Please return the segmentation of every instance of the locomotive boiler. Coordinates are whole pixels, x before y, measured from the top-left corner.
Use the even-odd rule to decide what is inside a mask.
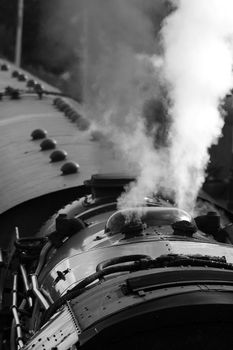
[[[12,286],[12,319],[10,335],[12,348],[33,349],[56,349],[133,348],[155,348],[162,349],[204,345],[214,348],[222,342],[228,346],[232,341],[230,329],[232,325],[233,254],[231,224],[223,228],[220,224],[220,218],[214,211],[194,218],[188,213],[173,206],[169,201],[160,197],[146,198],[142,207],[117,210],[116,199],[126,183],[132,179],[118,175],[93,175],[85,184],[92,192],[63,209],[56,217],[49,220],[36,237],[16,238],[5,278]]]

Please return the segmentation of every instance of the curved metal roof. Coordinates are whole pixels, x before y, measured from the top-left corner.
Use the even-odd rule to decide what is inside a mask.
[[[59,190],[82,185],[84,180],[88,179],[93,173],[110,172],[118,172],[123,168],[121,159],[119,159],[109,147],[105,147],[97,141],[91,140],[89,133],[78,129],[68,118],[53,105],[53,97],[46,96],[41,100],[36,95],[23,95],[21,99],[15,101],[5,96],[0,102],[0,214],[9,209],[23,202],[36,197]],[[33,141],[30,136],[33,130],[38,128],[45,129],[48,133],[47,137],[57,140],[57,149],[64,149],[68,154],[67,159],[56,163],[51,163],[49,157],[53,150],[41,151],[40,146],[41,140],[37,140]],[[4,91],[7,85],[18,89],[25,89],[27,82],[20,82],[16,79],[11,77],[12,73],[16,68],[11,65],[8,71],[0,71],[0,91]],[[63,176],[60,169],[63,164],[68,161],[72,161],[78,163],[81,170],[77,173]],[[82,109],[76,102],[66,99],[76,111]],[[45,89],[53,89],[44,83]]]

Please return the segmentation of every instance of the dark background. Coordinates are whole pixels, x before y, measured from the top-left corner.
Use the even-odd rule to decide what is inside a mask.
[[[83,34],[83,22],[82,9],[86,5],[88,0],[24,0],[23,38],[22,45],[22,56],[21,65],[28,71],[51,84],[57,87],[77,100],[82,101],[82,76]],[[17,19],[17,14],[18,0],[0,0],[0,56],[14,62]],[[171,9],[170,5],[166,1],[154,0],[144,0],[143,3],[145,14],[151,22],[155,38],[158,33],[162,20]],[[104,5],[106,0],[102,0]]]
[[[23,38],[22,45],[22,58],[21,63],[22,67],[44,80],[72,95],[73,95],[72,86],[72,77],[63,80],[62,75],[70,68],[75,56],[75,60],[78,67],[79,59],[76,47],[66,44],[66,37],[71,35],[70,31],[74,29],[67,25],[67,18],[69,18],[69,12],[63,19],[62,13],[54,15],[62,17],[56,19],[58,26],[49,23],[54,11],[65,1],[61,0],[50,0],[46,2],[43,0],[24,0]],[[18,0],[0,0],[0,56],[14,62],[17,19],[17,14]],[[81,99],[81,87],[73,97],[79,100]],[[56,55],[57,47],[62,46],[62,54]],[[69,6],[70,12],[70,17],[72,14],[72,6]],[[76,0],[69,0],[69,3],[74,3]]]
[[[38,51],[38,45],[41,27],[40,26],[40,21],[42,17],[42,12],[41,10],[43,1],[33,0],[25,0],[24,9],[24,17],[23,40],[23,65],[32,64],[30,63],[36,64],[39,62]],[[17,17],[17,12],[18,0],[1,0],[0,5],[0,52],[2,56],[7,58],[12,61],[14,60],[15,42],[16,33]]]

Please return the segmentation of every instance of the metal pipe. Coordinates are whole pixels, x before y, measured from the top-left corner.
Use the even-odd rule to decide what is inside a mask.
[[[42,286],[40,289],[42,293],[47,299],[52,304],[54,301],[48,291],[46,291]]]
[[[23,20],[24,4],[24,0],[18,0],[18,5],[17,24],[17,31],[16,35],[15,54],[15,62],[16,66],[20,67],[21,63],[22,47],[22,40],[23,24]]]
[[[34,274],[38,276],[43,266],[48,252],[52,246],[52,245],[51,241],[50,241],[45,244],[45,245],[42,249],[40,255],[38,264],[36,270]]]
[[[17,310],[14,306],[12,309],[12,310],[16,326],[17,334],[17,336],[19,340],[22,339],[23,336],[21,327],[20,322],[20,321]]]
[[[2,250],[0,247],[0,268],[3,264],[4,265],[3,255]]]
[[[37,277],[35,274],[33,274],[31,275],[32,289],[34,294],[39,301],[42,307],[47,310],[50,306],[49,304],[39,289]]]
[[[15,324],[17,335],[17,343],[19,348],[23,348],[24,344],[22,339],[23,337],[22,330],[18,313],[17,302],[17,295],[18,275],[16,272],[13,276],[13,282],[12,301],[12,311],[15,322]]]
[[[26,295],[29,307],[32,307],[33,306],[33,302],[32,298],[28,295],[28,293],[30,289],[28,280],[26,270],[24,266],[25,265],[20,264],[20,268],[21,272],[24,285],[26,293]]]
[[[12,307],[15,307],[13,306],[17,307],[17,281],[18,275],[16,274],[14,274],[13,279],[13,284],[12,299]]]
[[[15,232],[16,240],[19,240],[20,238],[19,234],[19,230],[17,226],[15,228]]]
[[[13,318],[11,326],[10,341],[10,349],[12,350],[16,350],[15,337],[15,322],[14,318]]]

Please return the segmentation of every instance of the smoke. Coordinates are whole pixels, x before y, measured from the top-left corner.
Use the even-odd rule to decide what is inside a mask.
[[[145,197],[162,190],[166,194],[172,195],[177,205],[184,209],[192,210],[199,190],[205,178],[205,169],[209,159],[208,148],[218,140],[224,122],[220,106],[223,98],[232,86],[232,75],[233,5],[232,0],[170,0],[170,2],[158,0],[73,0],[68,2],[59,0],[59,24],[53,28],[61,28],[58,46],[61,58],[71,50],[69,72],[72,77],[72,67],[76,67],[77,55],[82,64],[82,77],[79,68],[76,86],[82,84],[85,112],[92,121],[91,132],[95,135],[102,133],[129,164],[129,170],[133,169],[137,175],[137,179],[119,200],[118,204],[122,208],[139,206]],[[67,23],[69,23],[70,32],[67,32]]]
[[[99,128],[113,142],[114,146],[128,162],[130,171],[132,168],[137,175],[137,180],[118,201],[119,207],[123,208],[139,206],[144,197],[159,189],[167,164],[167,148],[166,141],[169,122],[166,111],[166,95],[160,73],[163,62],[161,55],[162,49],[159,40],[155,41],[155,37],[158,36],[162,20],[167,10],[164,2],[158,1],[126,0],[88,1],[84,9],[85,26],[84,55],[85,108],[88,115],[93,122],[93,129]]]
[[[140,205],[144,197],[162,189],[173,195],[176,202],[179,207],[192,211],[194,206],[197,195],[205,179],[205,171],[209,158],[208,150],[211,145],[217,142],[223,126],[223,114],[220,107],[221,101],[232,86],[232,63],[233,5],[231,0],[215,0],[210,4],[207,0],[190,0],[170,1],[173,6],[173,11],[164,21],[161,33],[163,49],[153,44],[154,56],[148,51],[143,59],[134,53],[147,48],[142,46],[142,42],[151,45],[151,40],[145,41],[145,33],[149,33],[148,24],[140,12],[136,11],[138,18],[133,18],[131,29],[140,40],[135,42],[127,39],[132,38],[130,29],[126,36],[127,40],[121,41],[126,28],[122,25],[123,30],[117,40],[112,41],[112,36],[105,41],[103,47],[110,51],[104,52],[102,65],[97,64],[100,74],[95,95],[102,108],[92,100],[90,104],[105,117],[103,126],[110,134],[114,142],[130,160],[137,166],[138,174],[137,180],[119,200],[120,207]],[[153,113],[153,122],[150,126],[150,133],[146,127],[148,120],[143,114],[145,103],[153,98],[157,101],[163,98],[164,85],[167,89],[169,98],[169,113],[171,126],[165,109],[162,114],[164,118],[159,123],[157,114]],[[159,129],[164,123],[170,127],[169,134],[166,128],[162,144],[155,144]],[[137,23],[144,34],[140,36],[133,23]],[[124,8],[130,4],[131,12],[133,1],[124,3]],[[110,43],[114,42],[114,49]],[[139,21],[139,17],[144,20]]]
[[[85,104],[91,108],[96,110],[102,107],[106,110],[110,106],[118,104],[129,108],[135,100],[140,89],[149,90],[152,95],[151,82],[154,86],[159,85],[154,79],[152,63],[149,62],[149,57],[160,50],[160,45],[155,46],[154,35],[154,27],[151,20],[147,15],[148,7],[152,1],[132,0],[88,0],[84,3],[83,10],[83,28],[84,40],[83,45],[84,49],[83,53],[84,69],[84,88]],[[161,6],[158,1],[153,1],[158,7],[157,11],[161,12]],[[94,119],[98,118],[95,114]]]
[[[118,201],[124,206],[136,206],[148,194],[157,189],[157,185],[161,176],[160,170],[165,167],[166,154],[160,153],[161,146],[166,144],[168,119],[166,112],[166,95],[160,75],[162,63],[161,53],[162,49],[159,40],[155,40],[159,33],[162,21],[167,11],[164,1],[158,0],[72,0],[68,1],[60,0],[55,4],[46,4],[46,36],[51,35],[53,54],[49,57],[57,59],[69,72],[68,76],[75,76],[73,69],[76,65],[72,58],[77,61],[76,52],[83,63],[83,75],[77,77],[77,88],[82,81],[85,112],[92,121],[91,131],[93,136],[104,134],[104,139],[109,139],[117,150],[128,163],[128,169],[136,173],[138,177],[135,189],[133,186],[127,197]],[[75,92],[71,95],[76,96]]]
[[[181,208],[192,209],[198,192],[205,178],[205,169],[209,158],[208,149],[218,138],[221,134],[221,129],[224,123],[220,107],[221,101],[232,86],[233,81],[232,77],[233,51],[232,43],[233,37],[233,4],[231,0],[215,0],[210,2],[206,0],[178,1],[173,1],[176,9],[164,22],[162,33],[164,48],[164,74],[169,86],[169,95],[172,101],[170,112],[173,121],[170,133],[170,166],[173,172],[171,186],[175,189],[176,201]]]

